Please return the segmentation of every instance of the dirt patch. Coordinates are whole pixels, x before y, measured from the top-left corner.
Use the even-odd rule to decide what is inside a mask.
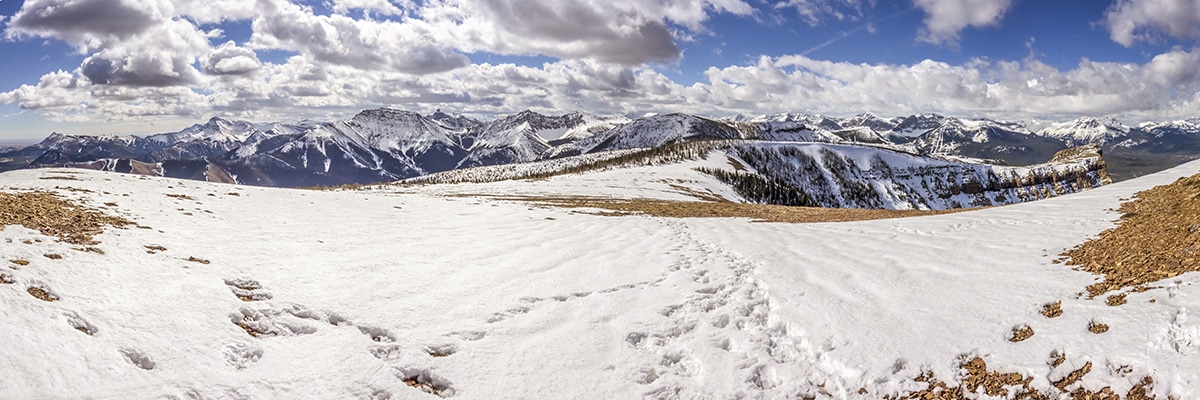
[[[164,247],[157,245],[147,245],[143,246],[147,249],[147,253],[151,254],[155,254],[158,252],[165,251],[168,249]]]
[[[1061,309],[1061,301],[1054,301],[1056,302],[1048,303],[1044,304],[1042,309],[1041,314],[1048,318],[1055,318],[1061,316],[1063,313]]]
[[[195,198],[191,196],[182,194],[166,194],[166,196],[178,199],[187,200],[195,200]]]
[[[1088,360],[1083,366],[1076,370],[1071,372],[1066,376],[1059,380],[1052,382],[1052,385],[1059,390],[1065,391],[1067,387],[1077,382],[1089,373],[1092,367],[1092,363]]]
[[[1088,326],[1088,330],[1096,334],[1101,334],[1106,332],[1109,330],[1109,326],[1101,322],[1095,321],[1090,321]]]
[[[1125,287],[1132,287],[1173,277],[1187,272],[1200,271],[1200,173],[1166,185],[1139,192],[1134,200],[1123,203],[1118,211],[1122,213],[1117,227],[1104,231],[1100,235],[1063,254],[1070,259],[1066,263],[1103,276],[1103,281],[1086,287],[1092,297]]]
[[[1125,304],[1127,301],[1127,293],[1122,293],[1108,296],[1105,303],[1109,306],[1117,306]]]
[[[1033,336],[1034,332],[1030,326],[1022,324],[1014,327],[1010,336],[1009,341],[1014,343],[1023,341]]]
[[[205,259],[201,259],[193,256],[190,256],[189,258],[184,261],[194,262],[207,265],[208,264],[210,264],[210,261]]]
[[[930,211],[932,210],[895,210],[804,207],[718,202],[694,202],[640,199],[631,200],[583,197],[493,197],[497,199],[530,202],[538,205],[569,208],[594,208],[608,211],[595,214],[610,216],[618,216],[639,214],[675,218],[748,218],[760,222],[810,223],[823,222],[841,222],[898,218],[944,214],[964,211],[968,209]]]
[[[105,253],[103,250],[97,247],[89,246],[84,247],[72,248],[72,250],[83,252],[89,252],[104,255]]]
[[[27,260],[21,259],[18,259],[14,260],[10,260],[11,263],[17,265],[22,266],[26,266],[30,264],[31,263]]]
[[[63,258],[64,257],[60,254],[54,253],[48,253],[43,256],[49,259],[58,260]]]
[[[78,181],[79,179],[73,176],[44,176],[39,178],[39,179],[44,180],[63,180]]]
[[[12,284],[16,282],[10,275],[6,274],[0,273],[0,284]]]
[[[27,288],[27,292],[32,296],[41,300],[48,302],[53,302],[59,300],[58,296],[54,295],[43,288],[34,286],[32,286]]]
[[[98,244],[92,237],[102,232],[105,226],[123,227],[133,223],[122,218],[106,215],[99,211],[78,205],[47,192],[0,193],[0,225],[19,225],[39,231],[44,234],[57,237],[62,241],[73,244],[86,245]]]

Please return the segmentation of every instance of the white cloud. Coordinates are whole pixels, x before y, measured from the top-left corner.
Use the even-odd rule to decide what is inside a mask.
[[[1059,69],[1031,58],[1024,61],[971,60],[959,66],[930,60],[911,65],[834,63],[798,55],[759,58],[751,64],[709,68],[706,81],[684,86],[657,71],[653,61],[678,59],[680,35],[700,34],[712,13],[751,15],[757,11],[743,0],[636,0],[632,1],[566,0],[562,2],[431,0],[419,7],[407,2],[376,0],[329,0],[330,8],[344,7],[328,16],[285,0],[98,0],[131,25],[119,26],[81,21],[89,9],[75,0],[29,0],[6,31],[13,38],[43,37],[68,41],[87,57],[77,70],[49,72],[38,82],[0,93],[0,101],[62,119],[162,120],[217,112],[261,120],[329,117],[383,105],[429,112],[436,108],[480,114],[509,113],[526,109],[548,112],[575,110],[628,113],[680,111],[711,115],[793,112],[901,114],[931,112],[1012,118],[1115,114],[1132,114],[1173,118],[1200,112],[1200,50],[1171,50],[1142,64],[1083,61],[1069,69]],[[1012,5],[1010,1],[916,0],[915,4],[927,12],[925,40],[954,44],[961,30],[997,23]],[[538,66],[471,64],[463,54],[478,51],[501,54],[544,55],[560,59]],[[250,19],[253,32],[249,43],[218,42],[209,22]],[[789,10],[805,5],[836,5],[849,17],[869,0],[781,0],[771,4]],[[289,50],[297,53],[283,62],[263,62],[257,51]],[[369,13],[393,15],[381,20],[365,17]]]
[[[135,37],[169,17],[165,14],[157,1],[127,0],[30,0],[25,2],[9,22],[5,34],[8,38],[41,37],[60,39],[85,52],[108,46],[114,43]]]
[[[215,75],[240,75],[254,72],[263,65],[254,51],[237,45],[232,41],[227,41],[214,49],[200,59],[201,68],[205,73]]]
[[[830,19],[839,20],[856,20],[862,17],[864,7],[872,7],[876,4],[874,0],[787,0],[778,2],[773,5],[773,9],[792,9],[797,12],[801,19],[811,26],[817,26]]]
[[[362,10],[368,12],[373,12],[384,15],[402,15],[404,12],[401,7],[388,0],[333,0],[327,3],[329,8],[331,8],[335,13],[343,15],[349,14],[350,10]],[[402,2],[403,7],[408,9],[415,8],[411,1]]]
[[[1013,0],[913,0],[915,6],[923,10],[927,15],[924,21],[924,25],[918,37],[919,40],[935,44],[944,44],[957,45],[960,33],[964,29],[968,27],[985,27],[998,25],[1005,14],[1012,6]]]
[[[1200,0],[1119,0],[1107,10],[1105,24],[1110,32],[1111,39],[1128,48],[1138,41],[1152,42],[1156,40],[1159,34],[1166,34],[1179,39],[1200,39]]]

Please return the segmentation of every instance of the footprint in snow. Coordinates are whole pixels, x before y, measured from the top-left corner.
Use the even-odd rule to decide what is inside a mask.
[[[120,353],[124,356],[127,361],[141,369],[146,370],[152,370],[156,367],[156,363],[147,355],[135,349],[124,348],[126,349],[120,349]]]
[[[239,299],[246,302],[268,300],[273,298],[273,295],[264,289],[258,281],[252,279],[238,278],[236,279],[225,279],[224,282]]]

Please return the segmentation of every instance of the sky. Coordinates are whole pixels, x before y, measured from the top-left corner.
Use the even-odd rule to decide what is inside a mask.
[[[1127,123],[1200,117],[1200,0],[471,0],[0,0],[0,141],[43,137],[52,132],[83,134],[143,134],[174,131],[214,116],[258,122],[345,119],[364,109],[387,107],[430,113],[437,109],[482,118],[530,110],[551,114],[575,111],[628,114],[682,112],[716,117],[791,112],[840,116],[871,112],[885,117],[924,113],[1017,120],[1059,121],[1085,116],[1116,117]]]

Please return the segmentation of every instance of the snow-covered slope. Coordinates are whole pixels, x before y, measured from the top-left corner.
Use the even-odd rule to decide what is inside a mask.
[[[1200,171],[1198,162],[1158,174],[1060,198],[987,210],[910,219],[818,224],[753,223],[739,219],[674,219],[639,216],[610,217],[482,197],[442,197],[430,187],[328,192],[243,187],[76,170],[19,170],[0,175],[2,191],[49,190],[133,220],[149,229],[111,229],[97,236],[99,252],[80,251],[30,229],[7,225],[0,233],[4,273],[13,283],[0,285],[0,372],[5,386],[0,398],[436,398],[426,390],[459,399],[530,398],[884,398],[924,386],[914,381],[925,372],[948,383],[962,377],[957,366],[968,357],[981,357],[993,371],[1022,373],[1043,389],[1090,362],[1090,372],[1066,387],[1125,392],[1145,375],[1155,379],[1150,391],[1160,398],[1200,397],[1200,326],[1187,315],[1200,306],[1200,276],[1190,273],[1128,294],[1128,304],[1117,307],[1075,295],[1097,277],[1052,262],[1057,254],[1114,225],[1119,198]],[[584,174],[590,185],[627,198],[638,197],[645,187],[631,175]],[[1018,344],[1007,340],[1012,326],[1029,323],[1037,334]],[[1039,314],[1042,304],[1061,299],[1064,315],[1051,320]],[[26,292],[26,287],[41,287],[59,300],[45,303]],[[1111,327],[1104,335],[1087,332],[1087,324],[1100,319]],[[542,182],[570,192],[570,178]],[[1066,355],[1061,366],[1048,363],[1055,354]]]
[[[157,398],[167,396],[316,398],[378,396],[421,398],[421,390],[403,383],[422,379],[454,398],[543,397],[602,398],[656,396],[878,398],[905,390],[924,369],[947,381],[956,377],[955,361],[964,355],[985,357],[991,367],[1030,375],[1041,388],[1087,361],[1097,364],[1079,385],[1124,391],[1143,374],[1155,376],[1154,394],[1187,398],[1198,393],[1194,340],[1200,329],[1186,319],[1186,309],[1200,306],[1195,275],[1185,275],[1165,288],[1130,294],[1130,304],[1116,308],[1071,296],[1094,278],[1051,262],[1053,255],[1112,225],[1111,208],[1134,191],[1200,171],[1196,163],[1160,175],[1038,203],[936,217],[841,224],[753,224],[735,220],[677,220],[642,217],[603,217],[478,198],[436,197],[420,188],[397,192],[310,192],[236,187],[74,171],[71,183],[38,179],[63,174],[53,169],[4,173],[5,190],[47,188],[65,184],[92,192],[60,190],[65,196],[118,204],[111,209],[154,229],[113,230],[98,237],[105,253],[77,252],[25,228],[5,227],[6,256],[33,261],[8,272],[17,283],[1,286],[3,357],[27,361],[0,365],[13,396]],[[1038,330],[1033,339],[1013,344],[1004,339],[1009,327],[1028,322]],[[1050,321],[1036,313],[1041,303],[1062,298],[1065,316]],[[46,304],[23,292],[26,285],[43,285],[62,300]],[[639,184],[610,178],[613,194],[637,195]],[[1113,328],[1102,336],[1086,332],[1086,323],[1100,317]],[[1044,361],[1055,351],[1068,355],[1065,365],[1053,369]],[[236,322],[277,334],[251,338]],[[188,256],[210,260],[210,264],[190,263]],[[52,252],[65,255],[58,261],[41,256]],[[355,213],[333,212],[354,203]],[[148,255],[145,246],[167,248]],[[262,300],[242,302],[237,294]]]

